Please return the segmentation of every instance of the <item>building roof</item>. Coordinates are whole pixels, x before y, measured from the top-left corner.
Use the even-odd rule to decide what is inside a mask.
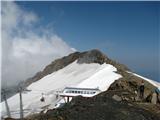
[[[64,91],[66,89],[70,89],[83,90],[94,90],[99,91],[101,90],[97,87],[98,88],[83,88],[71,87],[66,87],[65,89],[64,87]]]

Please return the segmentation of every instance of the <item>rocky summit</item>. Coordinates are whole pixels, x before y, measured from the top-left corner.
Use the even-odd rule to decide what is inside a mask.
[[[114,66],[118,69],[119,72],[127,70],[129,70],[126,66],[115,61],[110,59],[111,58],[109,58],[99,50],[98,49],[94,49],[89,51],[83,52],[76,52],[62,58],[56,60],[51,63],[44,68],[44,70],[39,72],[34,76],[30,78],[24,83],[22,83],[26,85],[24,86],[27,86],[36,81],[37,81],[45,76],[61,69],[65,67],[70,64],[76,60],[78,61],[76,62],[80,64],[85,63],[96,63],[101,64],[105,63],[110,64]]]

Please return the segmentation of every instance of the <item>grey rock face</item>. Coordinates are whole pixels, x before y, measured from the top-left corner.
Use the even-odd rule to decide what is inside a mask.
[[[158,94],[154,93],[153,92],[151,102],[152,104],[156,104],[157,102],[157,95]]]

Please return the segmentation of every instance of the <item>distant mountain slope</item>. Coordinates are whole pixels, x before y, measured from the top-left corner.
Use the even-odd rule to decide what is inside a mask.
[[[113,66],[109,64],[103,63],[104,64],[94,63],[78,63],[78,59],[76,60],[65,67],[47,75],[29,85],[26,89],[30,90],[31,91],[24,94],[22,94],[23,99],[23,103],[25,112],[25,116],[42,111],[48,109],[52,109],[56,106],[54,105],[62,98],[58,99],[56,97],[56,91],[60,91],[64,88],[70,86],[75,87],[79,87],[100,88],[101,91],[107,90],[111,83],[112,84],[116,79],[120,79],[121,75],[117,73],[114,73],[118,70]],[[11,110],[12,111],[19,111],[19,94],[17,94],[8,99],[8,103]],[[4,116],[6,115],[5,106],[4,102],[0,104],[2,104],[2,115]],[[44,94],[45,98],[45,102],[41,102],[40,100],[42,96],[42,92]],[[16,117],[15,118],[19,117],[19,114],[13,114],[12,117]],[[98,78],[101,76],[101,79]]]
[[[25,82],[25,86],[27,86],[32,83],[42,78],[47,75],[59,70],[65,67],[76,60],[78,61],[76,62],[80,64],[85,63],[93,63],[104,64],[102,63],[110,64],[114,66],[118,69],[119,72],[126,70],[129,70],[125,65],[118,63],[110,59],[100,51],[96,49],[91,50],[86,52],[79,53],[81,52],[76,52],[62,58],[58,59],[54,61],[50,64],[45,67],[43,71],[38,72],[34,77],[30,78]]]
[[[33,77],[24,82],[24,87],[30,91],[22,95],[25,114],[25,116],[43,111],[51,110],[56,106],[54,105],[63,99],[57,98],[55,93],[62,90],[66,87],[70,86],[75,87],[95,88],[99,88],[104,94],[101,94],[94,98],[100,97],[104,97],[106,89],[107,90],[113,91],[117,91],[118,95],[124,90],[130,93],[132,95],[127,96],[127,101],[131,101],[135,95],[135,91],[138,87],[141,81],[144,80],[145,82],[145,98],[147,98],[157,86],[154,83],[152,80],[147,80],[128,71],[130,71],[126,66],[116,62],[112,60],[98,50],[90,50],[90,51],[79,53],[81,52],[76,52],[62,58],[54,61],[50,64],[46,66],[44,70],[38,73]],[[19,94],[17,94],[8,99],[8,102],[11,110],[18,112],[19,110]],[[5,106],[4,102],[0,104],[3,106],[1,111],[3,116],[6,116]],[[18,118],[20,114],[12,114],[12,117]],[[45,98],[45,102],[41,102],[42,93]],[[98,108],[97,110],[95,106],[94,111],[98,112]],[[93,103],[92,102],[87,104],[89,105]],[[99,101],[95,101],[96,104]],[[69,119],[73,119],[70,116]],[[82,98],[82,103],[84,102]],[[55,114],[53,111],[51,113]],[[65,114],[65,112],[61,114]],[[146,101],[147,99],[143,100]],[[150,119],[145,119],[148,120]]]

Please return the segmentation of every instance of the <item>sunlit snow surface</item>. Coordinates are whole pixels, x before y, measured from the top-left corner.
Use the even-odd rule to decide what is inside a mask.
[[[78,64],[77,61],[76,61],[62,69],[46,76],[36,82],[32,83],[27,89],[31,90],[30,92],[24,93],[22,94],[23,98],[23,107],[25,114],[25,116],[32,113],[38,112],[45,109],[49,108],[53,108],[56,103],[61,100],[56,98],[55,91],[63,90],[65,87],[72,86],[72,87],[97,88],[97,87],[102,91],[103,91],[107,90],[110,85],[116,80],[123,76],[116,73],[117,69],[111,65],[107,64],[103,64],[101,65],[96,63],[86,64]],[[17,94],[7,100],[12,114],[12,117],[19,117],[19,94]],[[1,111],[2,115],[6,115],[6,111],[4,101],[2,104],[1,102],[2,107]],[[41,102],[40,99],[42,95],[44,92],[45,102]]]
[[[46,76],[36,82],[32,83],[27,89],[32,91],[25,93],[22,94],[23,98],[23,107],[25,116],[31,114],[42,111],[43,110],[54,108],[56,103],[62,103],[65,101],[64,100],[60,98],[56,98],[55,92],[63,90],[66,87],[88,88],[99,88],[101,92],[107,90],[112,83],[116,80],[122,77],[122,76],[115,72],[118,70],[110,64],[105,64],[105,63],[101,65],[96,63],[86,64],[78,64],[77,61],[76,61],[62,69]],[[12,117],[17,118],[19,118],[19,94],[17,94],[12,97],[8,99],[8,102],[12,116]],[[158,87],[160,87],[160,83],[151,80],[143,77],[134,73],[132,73],[132,74],[145,80]],[[2,103],[1,104],[1,108],[2,106],[1,112],[3,116],[6,115],[6,111],[4,102]],[[45,102],[41,102],[40,100],[42,96],[42,92],[43,93],[45,98]]]

